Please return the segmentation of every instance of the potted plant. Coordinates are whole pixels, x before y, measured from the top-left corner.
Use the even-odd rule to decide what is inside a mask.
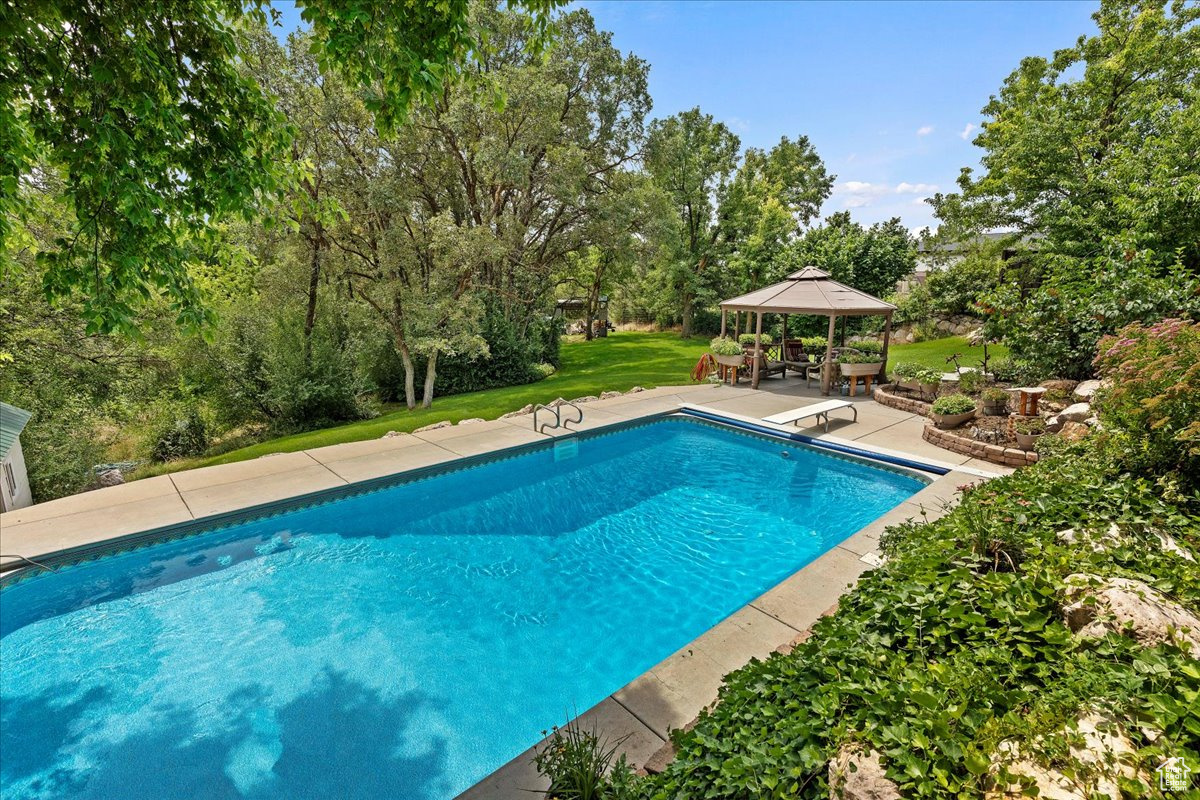
[[[981,392],[982,409],[985,415],[994,416],[1001,416],[1007,413],[1007,409],[1009,398],[1009,394],[1005,389],[998,387],[989,387]]]
[[[1046,424],[1044,418],[1039,417],[1026,417],[1016,419],[1013,423],[1014,434],[1018,444],[1023,450],[1032,450],[1036,445],[1037,439],[1046,432]]]
[[[734,339],[727,337],[716,337],[710,341],[710,350],[719,364],[729,367],[740,367],[744,361],[743,347]]]
[[[882,363],[880,356],[856,352],[844,352],[838,358],[841,374],[846,377],[858,377],[878,374]]]
[[[915,391],[920,390],[920,385],[916,379],[917,374],[923,371],[923,367],[919,364],[915,362],[899,362],[892,368],[892,374],[896,383],[899,387]]]
[[[954,428],[975,417],[976,412],[975,403],[970,397],[962,394],[952,394],[935,399],[931,407],[931,415],[936,426],[945,429]]]
[[[924,395],[932,398],[936,397],[942,381],[942,374],[939,370],[931,368],[922,368],[915,373],[913,380],[920,392]]]

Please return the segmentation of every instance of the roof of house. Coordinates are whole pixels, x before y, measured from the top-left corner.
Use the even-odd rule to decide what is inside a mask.
[[[876,297],[833,280],[828,273],[813,266],[809,266],[789,275],[784,281],[720,302],[721,308],[727,310],[795,314],[857,316],[892,313],[897,307]]]
[[[26,425],[32,416],[32,413],[0,401],[0,459],[5,459]]]

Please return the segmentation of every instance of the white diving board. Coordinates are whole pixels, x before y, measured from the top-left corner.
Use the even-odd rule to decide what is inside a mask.
[[[829,426],[829,412],[849,407],[854,412],[854,421],[857,422],[857,408],[852,402],[841,400],[831,400],[810,405],[762,418],[766,422],[782,425],[790,423],[797,423],[801,420],[814,416],[819,424],[824,416],[824,428],[827,433]]]

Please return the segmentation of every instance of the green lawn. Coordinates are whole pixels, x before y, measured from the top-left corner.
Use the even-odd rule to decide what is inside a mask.
[[[474,417],[493,419],[531,403],[549,402],[559,397],[569,399],[589,395],[599,395],[602,391],[689,383],[691,370],[708,345],[708,338],[681,339],[677,333],[618,332],[594,341],[564,341],[561,350],[561,369],[553,375],[536,383],[437,398],[430,409],[409,411],[401,405],[387,405],[380,416],[368,420],[282,437],[210,457],[175,461],[140,472],[137,477],[251,459],[270,453],[289,452],[342,443],[377,438],[389,431],[409,431],[442,420],[456,421]]]
[[[549,402],[558,397],[571,398],[599,394],[603,391],[689,383],[691,369],[708,346],[706,336],[682,341],[676,333],[619,332],[595,341],[563,341],[561,353],[561,369],[547,379],[531,384],[436,398],[431,409],[409,411],[396,404],[385,406],[381,415],[368,420],[273,439],[211,457],[173,461],[139,471],[138,477],[256,458],[270,453],[289,452],[379,437],[391,430],[406,432],[442,420],[456,421],[473,417],[492,419],[530,403]],[[904,345],[893,345],[889,353],[889,367],[900,361],[917,361],[930,367],[947,370],[945,357],[958,351],[962,366],[974,366],[982,355],[982,347],[969,347],[962,336]],[[996,356],[1006,353],[1002,347],[990,346],[991,353]]]
[[[888,370],[901,361],[916,362],[928,367],[944,371],[953,371],[954,365],[945,359],[956,353],[960,354],[959,363],[962,367],[977,367],[983,356],[983,346],[970,346],[965,337],[955,336],[915,343],[889,346]],[[989,358],[995,358],[1008,355],[1007,348],[994,344],[988,346]]]

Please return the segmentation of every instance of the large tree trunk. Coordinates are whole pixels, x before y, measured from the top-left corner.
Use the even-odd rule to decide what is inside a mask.
[[[396,349],[400,355],[404,369],[405,379],[404,391],[405,395],[405,402],[407,409],[412,410],[416,407],[415,392],[415,373],[414,366],[408,346],[401,333],[397,331],[394,335]]]
[[[436,350],[429,355],[427,363],[422,404],[422,408],[430,408],[434,395],[434,384],[436,373],[436,364],[438,353]]]
[[[682,329],[681,336],[686,339],[692,337],[694,314],[694,297],[689,293],[684,293],[682,300]]]

